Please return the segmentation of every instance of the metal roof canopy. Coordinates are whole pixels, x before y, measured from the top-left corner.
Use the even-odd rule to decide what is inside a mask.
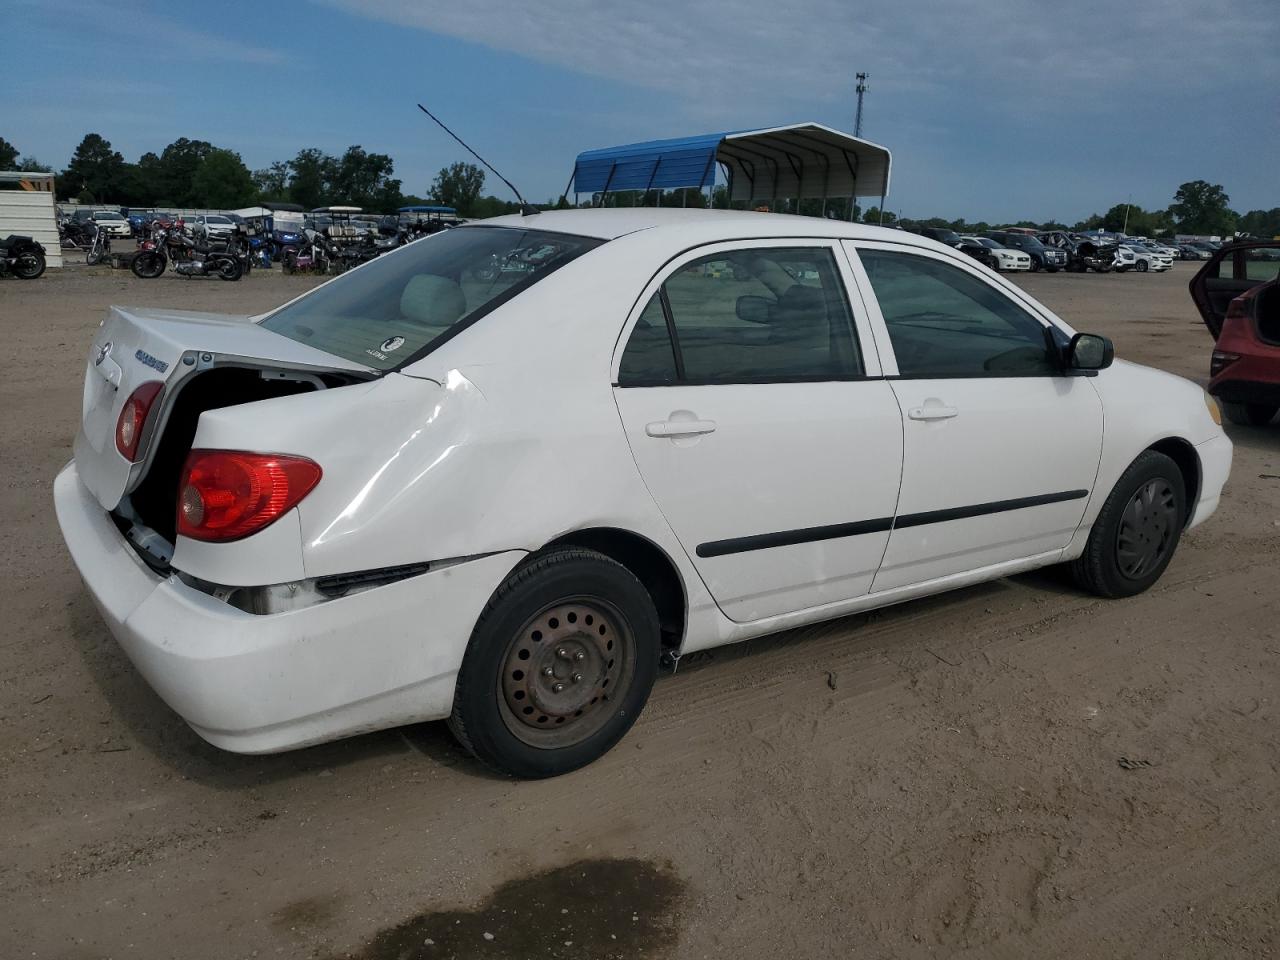
[[[887,148],[817,123],[807,123],[645,142],[582,152],[577,158],[571,183],[575,192],[594,193],[690,187],[702,188],[715,183],[715,164],[721,164],[727,172],[730,200],[886,196],[889,186],[891,155]]]

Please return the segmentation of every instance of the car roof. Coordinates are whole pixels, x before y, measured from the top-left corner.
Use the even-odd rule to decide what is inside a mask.
[[[547,211],[527,216],[517,214],[476,221],[463,227],[492,226],[514,227],[567,233],[607,240],[644,230],[679,231],[697,227],[720,234],[725,240],[790,236],[902,241],[905,231],[824,218],[745,211],[637,207]]]

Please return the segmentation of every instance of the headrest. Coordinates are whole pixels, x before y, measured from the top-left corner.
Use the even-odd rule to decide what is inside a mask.
[[[400,300],[401,313],[407,319],[424,325],[446,327],[458,320],[466,311],[465,296],[459,284],[451,279],[431,274],[418,274],[411,278],[405,287]]]

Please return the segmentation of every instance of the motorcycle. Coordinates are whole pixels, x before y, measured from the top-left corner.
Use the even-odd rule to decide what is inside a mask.
[[[246,254],[229,249],[215,250],[197,245],[194,240],[182,233],[160,229],[154,232],[152,240],[145,241],[133,259],[131,266],[132,272],[140,278],[147,279],[161,277],[172,262],[174,273],[183,276],[216,276],[225,281],[237,281],[244,275],[248,258]]]
[[[304,233],[304,243],[299,247],[286,247],[282,254],[281,262],[283,271],[289,274],[311,272],[322,274],[329,273],[334,263],[336,252],[325,236],[309,227]]]
[[[95,224],[92,229],[92,238],[86,254],[86,264],[91,266],[99,264],[108,259],[111,253],[111,243],[108,231]]]
[[[10,235],[0,242],[0,276],[10,274],[20,279],[36,279],[44,273],[46,268],[45,250],[43,246],[27,235]]]

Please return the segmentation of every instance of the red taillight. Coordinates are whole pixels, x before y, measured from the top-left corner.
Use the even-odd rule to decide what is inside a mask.
[[[1211,377],[1215,377],[1231,364],[1239,360],[1241,355],[1216,350],[1211,353],[1210,373]]]
[[[314,488],[321,478],[321,467],[309,459],[289,455],[216,450],[192,450],[188,457],[180,480],[177,525],[178,535],[206,541],[228,541],[243,538],[265,527],[290,510]]]
[[[130,462],[135,460],[143,428],[152,405],[163,386],[162,381],[151,381],[141,385],[132,393],[123,406],[117,423],[115,438],[118,451]]]

